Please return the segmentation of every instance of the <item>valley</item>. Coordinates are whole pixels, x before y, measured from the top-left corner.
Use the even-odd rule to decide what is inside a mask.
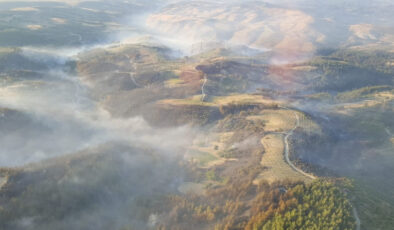
[[[61,230],[72,229],[95,230],[274,230],[291,229],[385,230],[394,227],[394,119],[394,59],[391,15],[387,13],[393,6],[384,1],[367,8],[365,1],[348,3],[299,1],[290,4],[283,1],[216,1],[110,1],[0,1],[0,134],[0,230]]]

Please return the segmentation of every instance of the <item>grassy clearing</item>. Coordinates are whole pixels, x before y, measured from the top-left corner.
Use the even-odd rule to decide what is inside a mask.
[[[177,78],[173,78],[171,79],[170,79],[166,81],[165,81],[164,85],[165,83],[165,87],[170,88],[180,87],[184,85],[185,82],[181,79]]]
[[[351,102],[355,100],[357,101],[361,98],[373,98],[380,94],[381,93],[388,93],[392,92],[393,88],[392,86],[387,85],[383,85],[381,86],[373,86],[365,87],[358,89],[341,93],[339,93],[336,97],[337,100],[341,102]]]
[[[260,104],[271,104],[278,103],[278,101],[274,101],[270,99],[264,98],[264,97],[260,95],[242,94],[233,94],[233,95],[218,97],[214,97],[211,102],[217,105],[227,105],[231,103],[239,104],[248,103],[253,104],[251,103]]]
[[[343,106],[343,108],[347,110],[348,109],[358,109],[372,107],[376,106],[381,103],[380,102],[371,100],[366,100],[362,101],[354,103],[350,103]]]
[[[207,106],[212,107],[216,106],[215,104],[208,102],[202,102],[201,99],[202,95],[193,95],[195,96],[183,99],[171,99],[161,100],[157,103],[160,104],[168,105],[179,106],[196,105],[203,106]]]
[[[213,162],[219,159],[218,157],[210,153],[197,150],[198,149],[189,149],[188,154],[187,152],[188,159],[189,157],[192,162],[196,162],[197,164],[200,168],[205,168],[211,164]]]
[[[392,102],[394,98],[394,94],[389,92],[383,92],[381,93],[375,94],[373,98],[368,99],[359,101],[357,102],[340,104],[336,106],[336,110],[335,111],[342,114],[349,115],[353,112],[357,111],[358,110],[376,108],[380,107],[383,108],[389,106],[390,106],[390,102]]]
[[[231,159],[222,158],[219,153],[225,149],[225,144],[228,140],[234,134],[231,132],[225,132],[223,133],[215,133],[208,135],[210,136],[203,135],[197,138],[196,139],[193,144],[189,150],[188,156],[193,161],[197,161],[199,168],[210,168],[214,166],[222,164]]]
[[[248,119],[253,120],[263,120],[265,123],[265,128],[264,126],[265,131],[270,132],[281,132],[291,130],[296,124],[296,119],[292,111],[288,110],[264,110],[258,115],[256,115],[248,117]]]

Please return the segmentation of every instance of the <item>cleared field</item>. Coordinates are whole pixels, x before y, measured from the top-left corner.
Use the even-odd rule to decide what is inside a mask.
[[[352,103],[347,103],[341,104],[336,107],[336,112],[342,114],[347,115],[351,115],[354,111],[362,109],[372,108],[381,106],[385,106],[386,101],[370,100],[365,100],[361,101]]]
[[[159,102],[165,104],[178,105],[194,105],[192,104],[218,107],[222,105],[228,105],[232,103],[239,104],[248,104],[246,103],[254,104],[271,105],[275,104],[279,104],[282,102],[272,100],[264,97],[260,95],[242,94],[235,94],[233,95],[217,97],[213,97],[210,101],[206,101],[202,102],[201,99],[202,95],[196,95],[192,97],[183,99],[173,99],[163,100]]]
[[[370,108],[380,106],[384,107],[389,105],[394,99],[394,92],[392,91],[381,91],[383,92],[373,93],[375,94],[370,94],[364,97],[365,99],[353,102],[345,103],[338,104],[336,107],[336,112],[343,114],[350,115],[350,113],[356,110],[361,109]]]
[[[392,91],[386,91],[384,92],[380,92],[376,94],[376,96],[378,99],[387,100],[394,100],[394,92]]]
[[[161,100],[157,103],[160,104],[171,105],[175,106],[190,105],[196,105],[213,107],[216,106],[214,103],[209,102],[205,102],[201,101],[202,96],[201,94],[199,95],[194,95],[193,97],[182,99],[171,99]]]
[[[344,110],[345,109],[358,109],[363,108],[376,106],[376,105],[380,104],[380,102],[372,100],[366,100],[362,101],[353,103],[350,103],[343,105]]]
[[[184,86],[185,82],[181,79],[175,78],[171,79],[170,79],[165,82],[165,87],[170,88],[172,88]]]
[[[262,138],[261,142],[264,147],[265,151],[261,160],[261,165],[265,168],[263,172],[255,179],[254,183],[258,184],[260,180],[264,179],[271,183],[278,180],[283,180],[287,179],[295,181],[301,181],[310,182],[311,180],[310,178],[306,177],[299,173],[295,171],[284,161],[284,157],[283,155],[284,151],[284,147],[283,136],[280,134],[270,134]]]
[[[214,155],[218,156],[220,155],[218,153],[222,150],[224,150],[226,141],[230,139],[233,134],[233,132],[223,132],[221,133],[212,133],[208,136],[202,136],[197,139],[194,144],[193,147],[201,151],[210,153]]]
[[[296,124],[296,121],[291,111],[287,110],[264,110],[258,115],[248,117],[248,119],[253,120],[263,120],[265,123],[265,131],[270,132],[281,132],[292,129]]]
[[[271,99],[265,98],[264,97],[260,95],[242,94],[234,94],[229,96],[217,97],[213,98],[212,102],[219,105],[227,105],[231,103],[235,103],[239,104],[246,103],[267,104],[277,104],[278,102]]]
[[[319,133],[322,131],[317,124],[307,117],[303,113],[296,111],[282,109],[280,110],[263,110],[259,115],[249,116],[248,119],[253,120],[264,120],[265,124],[264,130],[268,132],[285,132],[291,130],[297,123],[296,117],[294,115],[295,112],[299,118],[299,127],[303,129],[304,131],[309,133],[312,132]]]
[[[305,173],[292,164],[288,158],[288,153],[289,149],[288,138],[296,129],[300,128],[306,132],[322,132],[318,125],[302,113],[297,111],[286,109],[279,110],[263,110],[259,115],[247,117],[252,120],[260,119],[265,122],[265,130],[274,133],[264,136],[261,141],[265,151],[261,160],[261,164],[264,170],[255,180],[254,183],[258,184],[260,180],[264,179],[271,183],[275,181],[288,179],[294,181],[299,181],[310,182],[315,177]],[[284,161],[286,157],[288,162]]]
[[[214,155],[213,154],[197,150],[197,149],[192,148],[188,150],[186,156],[190,161],[197,163],[197,165],[201,168],[207,168],[214,162],[220,159]]]

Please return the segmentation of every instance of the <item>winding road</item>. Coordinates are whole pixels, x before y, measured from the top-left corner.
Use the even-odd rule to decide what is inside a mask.
[[[298,114],[295,112],[293,112],[296,119],[296,124],[294,128],[285,134],[284,140],[285,144],[285,159],[288,165],[294,170],[309,178],[313,179],[317,179],[317,177],[305,172],[301,169],[296,167],[291,161],[289,158],[289,144],[288,140],[291,135],[293,135],[294,131],[300,126],[300,120]],[[361,221],[358,215],[357,209],[351,203],[354,219],[355,217],[356,226],[356,230],[360,230],[361,228]],[[285,109],[289,110],[291,109],[284,107],[280,107],[283,109]],[[387,132],[391,134],[389,131],[389,130],[386,129]]]
[[[142,86],[136,82],[135,76],[138,70],[138,68],[137,63],[132,61],[133,60],[131,56],[129,55],[124,55],[130,60],[130,64],[132,64],[134,71],[135,72],[119,72],[119,70],[116,71],[119,73],[124,73],[129,74],[130,77],[133,82],[137,87],[142,88]]]
[[[294,170],[311,179],[317,179],[317,177],[316,177],[311,174],[305,172],[301,169],[297,167],[293,164],[289,158],[289,140],[288,142],[289,137],[293,135],[294,131],[298,128],[300,124],[300,120],[298,114],[295,112],[293,112],[296,119],[296,124],[294,128],[288,132],[287,133],[284,138],[285,146],[285,159],[288,165]]]

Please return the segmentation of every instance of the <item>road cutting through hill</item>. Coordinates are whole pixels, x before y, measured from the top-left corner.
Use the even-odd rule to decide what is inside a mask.
[[[289,140],[288,142],[289,137],[293,135],[294,131],[298,128],[300,124],[300,120],[298,114],[295,112],[293,112],[294,115],[296,119],[296,124],[294,128],[288,132],[286,134],[284,138],[285,148],[284,152],[285,154],[285,159],[288,165],[294,170],[311,179],[317,179],[317,177],[313,176],[313,175],[303,171],[303,170],[295,166],[291,161],[289,157]]]
[[[300,126],[300,120],[298,114],[295,112],[293,112],[296,119],[296,123],[295,127],[286,134],[284,139],[285,145],[285,158],[288,165],[290,165],[291,168],[305,176],[310,178],[311,179],[317,179],[317,177],[312,175],[308,173],[303,171],[303,170],[298,168],[293,164],[289,158],[289,145],[288,140],[291,135],[293,135],[294,131]],[[358,215],[357,209],[352,205],[353,214],[355,219],[356,226],[356,230],[360,230],[361,228],[361,221]],[[283,107],[283,109],[288,109],[289,111],[289,108]]]

